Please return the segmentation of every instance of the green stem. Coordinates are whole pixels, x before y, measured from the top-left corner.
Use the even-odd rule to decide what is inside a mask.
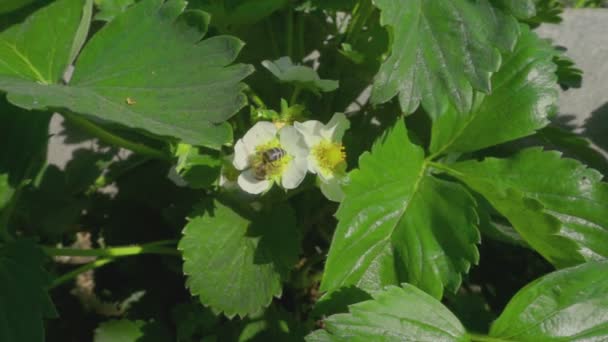
[[[287,56],[294,58],[293,57],[293,47],[294,25],[294,12],[292,6],[290,5],[288,9],[288,11],[286,19],[286,45],[287,53],[286,51]]]
[[[160,150],[155,149],[142,144],[127,140],[108,131],[79,115],[74,114],[67,112],[61,114],[69,121],[90,134],[109,144],[127,149],[139,154],[162,160],[170,161],[173,158],[168,154]]]
[[[276,58],[280,57],[280,50],[275,37],[274,31],[272,25],[271,17],[269,17],[266,21],[265,19],[266,24],[266,28],[268,32],[268,36],[273,50],[274,57]]]
[[[483,342],[511,342],[513,341],[498,338],[494,338],[486,335],[470,333],[468,335],[470,336],[472,341]]]
[[[59,286],[76,277],[80,274],[88,271],[93,269],[101,267],[116,260],[112,258],[105,258],[103,259],[99,259],[92,262],[84,265],[62,275],[54,279],[50,284],[49,289],[52,289]]]
[[[427,164],[435,169],[443,171],[447,173],[458,177],[464,175],[458,171],[451,168],[441,163],[430,161],[430,159],[427,159]]]
[[[114,258],[121,257],[144,254],[150,254],[173,255],[177,256],[181,254],[175,249],[162,246],[167,242],[160,243],[162,242],[155,242],[141,245],[124,246],[96,249],[85,249],[65,248],[43,247],[44,252],[50,256],[82,256],[97,257]]]
[[[302,88],[300,86],[296,85],[293,92],[289,102],[290,106],[291,106],[295,105],[298,97],[301,92]]]

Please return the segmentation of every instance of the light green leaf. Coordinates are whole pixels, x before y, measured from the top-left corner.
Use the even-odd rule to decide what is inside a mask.
[[[296,65],[291,61],[290,57],[282,57],[275,61],[270,61],[266,60],[261,63],[267,69],[282,82],[287,83],[291,83],[302,89],[308,90],[316,94],[320,92],[330,92],[336,90],[339,86],[339,82],[334,80],[327,80],[321,79],[315,70],[307,66],[301,65]]]
[[[557,97],[555,66],[552,62],[555,52],[549,43],[541,40],[532,32],[524,28],[513,53],[506,54],[500,71],[492,76],[493,92],[487,95],[477,93],[473,109],[467,112],[460,112],[452,107],[433,123],[430,151],[436,154],[450,152],[467,152],[509,141],[532,134],[549,123],[548,118],[554,108]]]
[[[409,282],[438,298],[442,296],[444,286],[453,291],[457,290],[461,282],[461,273],[467,272],[471,264],[477,262],[479,256],[475,244],[479,242],[478,219],[475,210],[475,200],[462,185],[434,178],[428,174],[423,150],[409,141],[405,126],[401,121],[386,136],[375,143],[371,153],[362,154],[359,163],[360,169],[350,173],[350,182],[344,186],[345,196],[336,215],[339,221],[329,253],[321,286],[321,291],[333,291],[345,286],[354,285],[364,290],[380,290],[383,286]]]
[[[43,319],[56,317],[57,313],[46,291],[47,287],[50,283],[50,277],[42,267],[45,260],[45,255],[35,244],[27,240],[19,240],[13,243],[0,245],[0,309],[0,341],[44,341],[44,326]]]
[[[31,15],[22,23],[11,27],[0,34],[0,85],[12,79],[21,81],[25,80],[42,84],[52,84],[60,81],[73,56],[72,50],[74,45],[78,45],[82,41],[81,34],[76,34],[81,31],[83,26],[88,27],[88,22],[84,25],[82,18],[86,16],[86,12],[90,13],[91,2],[82,0],[60,0],[45,7]]]
[[[381,10],[381,21],[393,34],[391,53],[376,76],[372,96],[372,103],[385,103],[398,94],[402,110],[407,113],[415,112],[420,103],[433,119],[439,116],[451,105],[461,112],[469,111],[472,104],[473,88],[488,93],[492,89],[490,77],[493,72],[497,71],[501,60],[499,50],[510,50],[515,43],[518,33],[518,24],[514,18],[491,6],[487,0],[474,1],[464,0],[442,1],[410,0],[374,0],[374,4]]]
[[[120,320],[113,320],[105,322],[99,325],[95,331],[94,342],[134,342],[139,341],[140,338],[144,336],[142,329],[146,323],[142,321],[133,321],[125,319]]]
[[[0,69],[0,88],[8,92],[10,101],[24,108],[42,108],[65,109],[77,113],[95,116],[99,119],[145,130],[158,135],[177,137],[187,143],[217,148],[232,141],[231,129],[225,121],[245,104],[245,97],[240,91],[242,86],[239,82],[251,72],[251,67],[243,65],[229,65],[236,57],[242,46],[241,42],[234,37],[220,36],[202,40],[207,28],[208,16],[200,11],[187,11],[182,13],[186,3],[180,0],[144,0],[130,8],[101,29],[87,44],[79,57],[69,86],[40,84],[33,82],[34,78],[9,74]],[[43,41],[50,40],[44,35],[38,35],[28,43],[31,48],[44,46]],[[50,18],[38,16],[39,25],[48,25]]]
[[[135,3],[135,0],[94,0],[96,6],[99,11],[96,14],[94,18],[95,20],[106,21],[108,22],[113,20],[116,16],[125,11],[127,8]]]
[[[588,260],[603,259],[608,257],[608,192],[608,184],[601,182],[602,176],[596,171],[588,168],[573,159],[562,159],[559,152],[545,152],[538,148],[529,148],[508,159],[488,158],[481,162],[473,161],[462,162],[449,166],[457,172],[456,176],[487,198],[491,204],[509,220],[524,239],[541,254],[556,266],[561,267],[576,264],[582,261],[581,255]]]
[[[213,25],[225,28],[233,28],[238,26],[254,24],[260,20],[269,16],[274,12],[284,7],[288,4],[289,0],[257,0],[253,1],[249,0],[194,0],[192,3],[192,8],[196,8],[210,13],[213,19]]]
[[[187,285],[193,295],[198,295],[202,304],[224,313],[227,317],[250,315],[269,305],[273,297],[279,297],[282,292],[281,280],[285,278],[297,259],[299,248],[299,242],[294,213],[288,206],[275,206],[272,211],[256,214],[251,220],[234,211],[230,208],[219,203],[215,203],[213,208],[198,208],[184,230],[184,235],[179,244],[179,249],[183,251],[184,265],[184,273],[188,276]]]
[[[490,336],[507,341],[529,342],[546,341],[608,341],[608,261],[602,262],[591,262],[570,268],[551,273],[535,281],[519,291],[509,303],[501,315],[493,324],[490,331]]]
[[[306,338],[307,342],[318,341],[443,341],[471,341],[460,321],[445,307],[437,300],[413,286],[408,284],[403,284],[403,287],[390,286],[374,294],[373,299],[349,306],[350,313],[333,315],[324,320],[326,332],[316,332]]]
[[[189,187],[199,189],[209,187],[219,178],[222,164],[222,160],[219,157],[201,153],[199,148],[193,146],[188,144],[179,144],[174,154],[178,159],[175,170],[181,181],[186,183]]]

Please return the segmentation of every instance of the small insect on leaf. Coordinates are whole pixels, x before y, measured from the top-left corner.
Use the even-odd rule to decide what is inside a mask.
[[[126,104],[129,105],[133,105],[137,103],[135,100],[130,97],[127,97],[125,100]]]

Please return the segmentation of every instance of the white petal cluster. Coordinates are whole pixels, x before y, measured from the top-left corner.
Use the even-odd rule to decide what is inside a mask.
[[[333,200],[340,200],[341,194],[341,183],[346,175],[346,166],[345,153],[341,141],[345,131],[349,128],[350,124],[344,114],[338,113],[325,125],[319,121],[313,120],[284,126],[279,129],[276,125],[270,122],[258,122],[236,143],[234,154],[233,165],[240,173],[237,180],[238,185],[245,191],[254,194],[260,194],[269,190],[275,183],[286,189],[293,189],[299,186],[305,177],[308,171],[318,176],[322,190],[327,197]],[[274,151],[274,157],[269,157]]]

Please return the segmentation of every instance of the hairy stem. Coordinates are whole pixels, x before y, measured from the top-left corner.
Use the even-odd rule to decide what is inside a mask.
[[[74,114],[67,112],[61,114],[69,121],[93,136],[109,144],[127,149],[139,154],[151,157],[151,158],[170,161],[173,158],[167,153],[136,142],[130,141],[114,134],[79,115]]]
[[[105,248],[95,249],[56,248],[54,247],[43,247],[44,252],[50,256],[86,256],[95,257],[114,258],[121,257],[144,254],[179,255],[181,254],[174,248],[165,247],[166,244],[175,242],[172,240],[160,241],[141,245],[123,246]]]
[[[84,265],[62,275],[54,279],[50,284],[49,289],[52,289],[59,286],[76,277],[80,274],[88,271],[94,269],[101,267],[116,260],[112,258],[105,258],[103,259],[99,259],[92,262]]]
[[[286,55],[290,57],[293,57],[293,47],[294,25],[294,12],[292,7],[291,4],[288,8],[288,10],[286,20]]]

